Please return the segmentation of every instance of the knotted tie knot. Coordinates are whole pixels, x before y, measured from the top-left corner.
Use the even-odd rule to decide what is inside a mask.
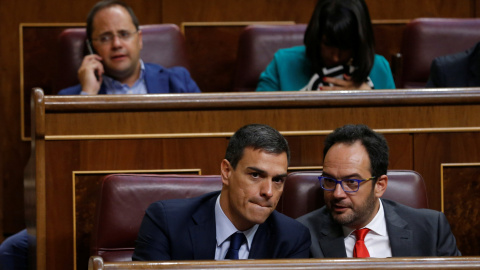
[[[365,228],[354,231],[356,237],[356,241],[353,252],[353,257],[363,258],[368,257],[370,257],[368,250],[365,245],[364,240],[370,229],[366,228]]]
[[[230,236],[230,246],[225,257],[225,259],[239,259],[239,250],[241,246],[246,240],[246,239],[245,235],[241,232],[236,232]]]

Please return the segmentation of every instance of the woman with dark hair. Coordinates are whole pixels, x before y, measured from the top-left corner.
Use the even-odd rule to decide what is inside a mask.
[[[257,91],[298,90],[307,91],[316,90],[369,89],[394,89],[395,87],[392,74],[388,63],[384,57],[374,53],[374,39],[372,26],[368,9],[364,0],[319,0],[316,6],[305,33],[304,40],[304,46],[299,46],[278,50],[272,61],[260,77]]]

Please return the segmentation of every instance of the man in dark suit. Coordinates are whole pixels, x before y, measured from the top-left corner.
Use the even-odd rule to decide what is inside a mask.
[[[329,134],[325,140],[323,172],[319,179],[323,189],[326,206],[298,218],[299,221],[310,229],[312,244],[309,256],[317,258],[348,257],[381,257],[436,256],[461,256],[447,220],[443,213],[427,209],[416,209],[388,200],[380,199],[387,187],[388,146],[384,137],[363,125],[346,125]]]
[[[139,23],[132,9],[121,0],[105,0],[97,3],[90,11],[87,18],[87,39],[92,53],[85,56],[78,71],[78,76],[80,84],[61,90],[59,95],[71,95],[122,94],[177,93],[201,92],[186,69],[182,67],[165,68],[156,64],[144,63],[140,58],[140,52],[143,46],[142,32],[139,28]]]
[[[426,87],[431,88],[454,87],[476,87],[480,86],[480,43],[477,43],[474,47],[466,51],[450,55],[438,57],[432,62],[429,78]]]
[[[137,240],[133,260],[199,260],[289,258],[307,258],[309,253],[310,237],[309,230],[298,222],[275,211],[278,202],[282,193],[287,174],[287,169],[290,155],[287,141],[277,130],[265,125],[252,124],[243,127],[236,132],[230,140],[225,157],[221,163],[221,176],[223,185],[221,191],[206,194],[195,198],[160,201],[152,204],[146,211]]]

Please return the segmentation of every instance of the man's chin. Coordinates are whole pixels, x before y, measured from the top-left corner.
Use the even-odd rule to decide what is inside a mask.
[[[334,221],[341,225],[346,226],[347,226],[352,223],[353,219],[352,215],[348,213],[342,212],[344,213],[339,213],[332,211],[331,214]]]

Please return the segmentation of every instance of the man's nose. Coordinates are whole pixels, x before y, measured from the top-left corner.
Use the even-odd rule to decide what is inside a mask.
[[[341,183],[337,183],[334,190],[333,189],[333,194],[335,198],[341,198],[346,197],[346,194],[341,185]]]
[[[273,196],[273,183],[271,179],[267,179],[262,183],[261,190],[261,196],[269,198]]]
[[[122,42],[122,41],[118,35],[113,35],[112,41],[112,45],[113,47],[117,47],[121,46]]]

